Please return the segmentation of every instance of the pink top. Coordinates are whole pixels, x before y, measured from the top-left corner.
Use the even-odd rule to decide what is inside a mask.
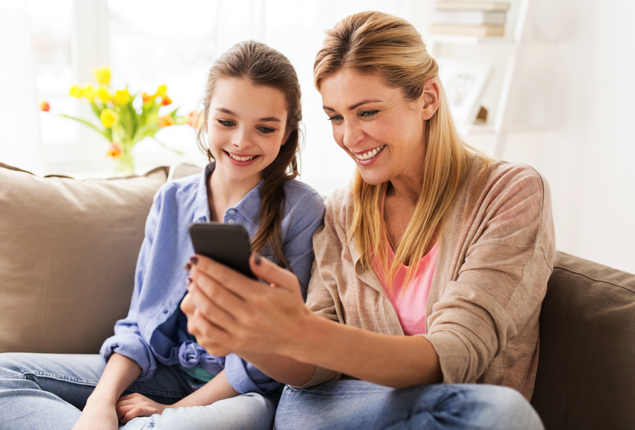
[[[379,280],[395,310],[405,335],[426,334],[426,305],[433,277],[439,243],[437,242],[429,252],[421,259],[417,270],[404,292],[404,282],[407,274],[408,266],[402,264],[398,270],[393,281],[391,294],[388,287],[388,282],[380,275]],[[384,242],[388,252],[389,268],[396,256],[384,232]],[[376,273],[380,273],[378,261],[374,260],[373,264]],[[384,206],[385,194],[382,200],[382,216]]]

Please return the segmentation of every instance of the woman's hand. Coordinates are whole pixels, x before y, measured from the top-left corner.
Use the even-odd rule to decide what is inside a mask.
[[[269,284],[267,285],[249,278],[223,265],[203,256],[197,255],[192,260],[190,275],[192,282],[189,286],[189,293],[183,301],[181,307],[188,318],[188,329],[196,338],[198,343],[215,355],[225,355],[230,352],[240,353],[245,352],[274,353],[291,356],[294,349],[300,346],[304,323],[314,315],[304,304],[298,280],[292,273],[257,255],[252,255],[250,259],[251,269],[255,275]]]
[[[116,405],[116,411],[117,417],[122,424],[125,424],[134,418],[139,417],[148,417],[154,414],[160,414],[170,406],[158,403],[138,393],[132,394],[120,397]]]

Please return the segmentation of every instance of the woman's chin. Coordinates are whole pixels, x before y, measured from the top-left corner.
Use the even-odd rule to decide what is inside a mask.
[[[360,168],[358,164],[358,168],[362,177],[364,181],[370,185],[379,185],[385,182],[390,180],[389,176],[382,172],[374,171],[369,171],[369,169]]]

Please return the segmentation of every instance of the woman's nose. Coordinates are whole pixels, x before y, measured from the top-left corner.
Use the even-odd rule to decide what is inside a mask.
[[[359,144],[362,140],[364,135],[362,131],[357,127],[353,124],[348,124],[350,125],[345,125],[343,138],[342,141],[344,145],[348,148],[353,148]]]

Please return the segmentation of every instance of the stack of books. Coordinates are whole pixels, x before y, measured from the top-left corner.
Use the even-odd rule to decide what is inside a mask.
[[[503,36],[506,12],[509,8],[509,3],[482,2],[462,1],[441,1],[436,4],[436,9],[433,14],[432,19],[431,32],[434,33],[460,35],[475,36],[483,37],[488,36]]]

